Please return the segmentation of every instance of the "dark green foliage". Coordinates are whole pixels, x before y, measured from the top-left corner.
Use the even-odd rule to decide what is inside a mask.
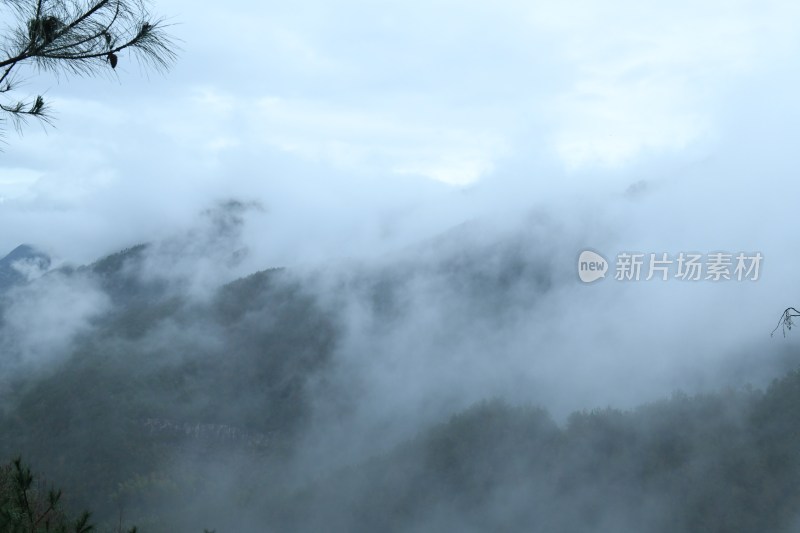
[[[10,464],[0,469],[0,533],[88,533],[95,530],[90,521],[90,512],[84,512],[74,519],[70,519],[63,510],[61,504],[62,492],[58,490],[50,489],[46,493],[34,484],[34,477],[29,467],[23,464],[21,459],[17,458]]]
[[[561,429],[540,410],[512,407],[499,402],[483,403],[420,435],[417,439],[384,456],[340,472],[276,504],[272,514],[279,528],[309,532],[324,527],[329,531],[441,531],[512,531],[719,532],[794,531],[800,512],[800,371],[775,382],[764,394],[748,390],[690,397],[684,395],[626,412],[609,409],[575,413]]]
[[[0,533],[91,533],[98,530],[91,522],[91,512],[83,511],[75,518],[70,518],[61,504],[62,494],[60,490],[49,489],[45,494],[34,481],[34,476],[29,467],[23,464],[21,458],[16,458],[8,465],[0,467]],[[121,517],[119,522],[113,530],[117,533],[123,533]],[[125,530],[126,533],[137,533],[137,526]],[[204,533],[214,533],[214,531],[204,530]]]

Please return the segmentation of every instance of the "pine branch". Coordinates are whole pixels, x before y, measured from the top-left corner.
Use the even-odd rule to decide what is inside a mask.
[[[12,101],[0,102],[0,112],[10,117],[17,129],[31,116],[50,122],[45,103],[40,96],[30,99],[22,98],[14,100],[11,94],[18,84],[14,83],[13,76],[21,64],[35,64],[38,69],[75,74],[98,74],[110,67],[114,70],[121,58],[120,53],[130,51],[141,63],[162,71],[167,70],[177,58],[177,46],[166,30],[167,26],[163,19],[152,19],[146,7],[145,0],[95,0],[85,3],[80,0],[3,0],[15,10],[17,25],[5,38],[6,59],[0,59],[0,93]]]

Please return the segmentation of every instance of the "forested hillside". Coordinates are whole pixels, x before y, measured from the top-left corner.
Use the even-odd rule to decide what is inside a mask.
[[[295,273],[282,269],[267,270],[224,284],[210,294],[197,295],[175,279],[145,274],[151,247],[139,245],[84,267],[60,267],[31,282],[19,280],[3,294],[4,362],[1,455],[9,460],[20,455],[48,482],[64,489],[63,505],[71,513],[90,508],[102,529],[135,524],[143,531],[203,530],[350,531],[584,531],[789,531],[796,525],[800,466],[800,374],[793,371],[767,388],[734,388],[698,395],[679,394],[629,410],[602,409],[577,412],[558,422],[544,408],[487,397],[482,401],[407,424],[414,429],[386,447],[364,448],[350,415],[362,408],[337,374],[348,369],[337,362],[352,339],[348,303],[355,293],[372,329],[391,339],[394,323],[420,313],[412,295],[421,281],[474,312],[442,321],[498,327],[533,308],[560,281],[547,260],[511,241],[491,247],[492,265],[473,260],[487,249],[456,247],[429,260],[419,252],[413,261],[394,261],[379,269],[358,267],[331,280],[318,272]],[[45,359],[14,329],[15,307],[70,287],[101,294],[105,300],[55,357]]]

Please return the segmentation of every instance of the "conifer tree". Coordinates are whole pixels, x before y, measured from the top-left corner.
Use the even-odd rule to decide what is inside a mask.
[[[6,27],[5,34],[0,36],[0,120],[9,121],[18,129],[31,117],[49,122],[51,118],[47,101],[41,94],[27,95],[22,91],[21,74],[27,66],[36,72],[50,71],[59,74],[96,75],[104,72],[113,72],[121,62],[135,58],[141,65],[163,71],[171,65],[176,56],[176,45],[167,32],[164,21],[151,15],[145,0],[0,0],[0,16]]]

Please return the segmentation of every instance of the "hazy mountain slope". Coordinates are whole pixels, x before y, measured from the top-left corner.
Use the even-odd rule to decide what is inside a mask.
[[[0,293],[16,285],[22,284],[27,281],[29,276],[36,276],[40,275],[49,269],[51,264],[51,260],[49,256],[29,245],[23,244],[14,249],[7,255],[0,260]]]
[[[796,455],[800,377],[793,373],[764,392],[748,391],[675,398],[627,412],[609,410],[576,414],[566,423],[557,423],[542,409],[510,406],[502,401],[483,403],[441,423],[486,389],[471,388],[466,357],[491,373],[503,351],[505,338],[531,327],[529,318],[572,274],[557,271],[554,248],[540,245],[536,228],[496,240],[464,228],[382,262],[310,271],[270,269],[202,291],[171,271],[152,269],[159,262],[157,246],[137,246],[83,267],[61,268],[6,293],[0,301],[4,376],[0,383],[0,457],[22,455],[50,480],[66,488],[70,505],[95,509],[101,521],[113,521],[121,509],[146,531],[202,530],[384,531],[721,531],[788,530],[794,524],[800,463]],[[374,413],[374,397],[403,407]],[[83,318],[63,332],[74,314]],[[19,324],[37,335],[20,336]]]
[[[800,425],[800,373],[793,372],[762,391],[734,391],[695,397],[681,395],[627,412],[610,409],[576,413],[560,428],[542,410],[514,407],[497,401],[480,404],[431,429],[391,453],[337,473],[273,505],[270,516],[276,530],[325,531],[525,531],[704,532],[795,531],[798,517],[800,462],[798,429]]]
[[[22,453],[53,480],[72,488],[73,503],[86,505],[95,494],[114,494],[121,482],[161,471],[177,452],[196,447],[222,450],[245,449],[247,453],[268,454],[282,450],[295,431],[302,427],[307,408],[303,393],[304,380],[327,360],[334,340],[335,323],[300,286],[278,271],[262,272],[220,288],[210,301],[198,302],[170,291],[157,291],[138,280],[128,258],[111,257],[92,266],[59,273],[67,278],[89,277],[111,294],[113,305],[93,321],[92,329],[78,335],[62,360],[34,377],[20,374],[8,382],[0,443],[0,455],[9,457]],[[115,505],[111,500],[99,506],[102,514],[107,505]]]

